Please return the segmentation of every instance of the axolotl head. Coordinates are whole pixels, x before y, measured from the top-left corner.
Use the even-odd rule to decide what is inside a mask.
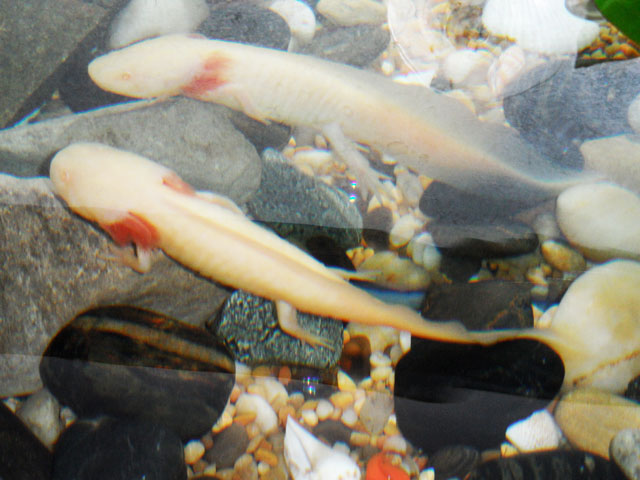
[[[97,143],[75,143],[59,151],[52,160],[50,167],[50,176],[56,194],[62,198],[73,211],[88,219],[103,225],[108,225],[120,219],[123,213],[155,208],[158,189],[167,186],[176,190],[182,188],[184,192],[190,188],[170,169],[138,155]]]
[[[89,76],[99,87],[107,91],[130,97],[139,98],[165,97],[179,95],[202,74],[207,65],[207,59],[211,54],[211,48],[208,44],[208,40],[198,35],[174,34],[146,40],[96,58],[88,66]],[[210,75],[215,74],[219,76],[220,72],[205,72]]]

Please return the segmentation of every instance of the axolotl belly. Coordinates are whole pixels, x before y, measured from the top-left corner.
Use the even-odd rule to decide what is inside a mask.
[[[462,189],[493,196],[521,198],[525,187],[536,199],[552,196],[568,186],[580,181],[541,156],[513,130],[504,126],[480,121],[460,102],[422,87],[402,85],[378,74],[309,56],[189,35],[169,35],[144,41],[95,59],[89,66],[89,75],[102,89],[136,98],[147,98],[180,95],[222,104],[262,121],[274,121],[296,126],[312,127],[327,134],[331,143],[338,145],[344,137],[387,153],[414,170]]]
[[[280,237],[250,221],[232,201],[222,196],[197,194],[171,170],[143,157],[107,146],[93,143],[77,143],[62,150],[51,160],[50,175],[56,193],[79,215],[100,225],[120,246],[133,242],[141,253],[159,247],[169,256],[206,277],[236,288],[240,288],[302,311],[349,321],[396,327],[422,337],[463,342],[492,341],[504,336],[507,332],[471,334],[458,323],[438,323],[425,320],[417,313],[406,307],[381,302],[348,282],[339,275]],[[322,339],[307,335],[294,329],[294,333],[312,343],[322,343]],[[278,308],[278,315],[287,315],[291,308]]]

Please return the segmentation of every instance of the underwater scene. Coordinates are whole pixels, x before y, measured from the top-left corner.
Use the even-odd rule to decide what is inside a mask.
[[[640,480],[640,1],[626,0],[4,0],[0,4],[0,480],[542,480],[603,479]]]

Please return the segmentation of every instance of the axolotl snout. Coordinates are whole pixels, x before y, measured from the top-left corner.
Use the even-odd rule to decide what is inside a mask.
[[[470,333],[457,322],[432,322],[424,319],[416,312],[404,306],[386,304],[351,284],[340,275],[273,233],[250,221],[234,203],[225,197],[196,192],[173,171],[141,156],[96,143],[76,143],[59,151],[51,162],[50,175],[56,193],[79,215],[98,224],[120,245],[135,244],[139,256],[158,248],[180,263],[206,277],[275,301],[279,320],[284,330],[312,344],[322,344],[324,340],[300,329],[296,322],[295,310],[373,325],[385,325],[408,331],[421,337],[462,342],[486,341],[491,342],[508,335],[507,331],[500,332]]]
[[[390,155],[414,170],[462,189],[496,197],[523,199],[525,189],[530,197],[538,199],[553,196],[569,186],[586,179],[555,166],[552,162],[540,155],[511,128],[481,121],[460,102],[426,88],[399,84],[378,74],[309,56],[218,40],[210,40],[194,35],[168,35],[138,43],[95,59],[89,66],[89,74],[95,83],[105,90],[136,98],[166,97],[180,95],[222,104],[262,121],[275,121],[294,126],[310,127],[324,133],[337,153],[345,160],[356,176],[370,191],[377,188],[377,176],[349,140],[365,144]]]

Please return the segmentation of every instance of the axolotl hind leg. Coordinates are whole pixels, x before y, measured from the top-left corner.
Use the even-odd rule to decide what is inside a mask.
[[[295,307],[294,307],[285,301],[278,300],[273,303],[275,303],[278,321],[281,329],[286,333],[307,343],[313,346],[321,345],[327,348],[333,350],[333,347],[326,338],[312,333],[306,330],[299,324]]]

